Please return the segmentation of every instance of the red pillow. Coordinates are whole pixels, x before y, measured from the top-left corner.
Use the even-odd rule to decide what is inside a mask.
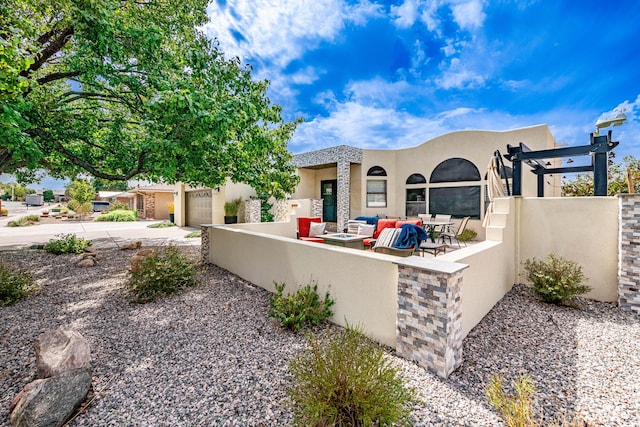
[[[393,219],[378,219],[376,229],[374,233],[374,239],[377,239],[382,230],[386,228],[395,228],[395,225],[397,220]]]

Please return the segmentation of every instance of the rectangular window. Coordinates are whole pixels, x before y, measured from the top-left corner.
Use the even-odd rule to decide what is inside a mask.
[[[455,217],[460,218],[467,216],[476,219],[480,219],[480,204],[481,186],[465,186],[463,187],[453,187],[429,188],[429,212],[436,214],[449,214]]]
[[[367,207],[387,207],[387,180],[367,180],[366,184],[367,186]]]

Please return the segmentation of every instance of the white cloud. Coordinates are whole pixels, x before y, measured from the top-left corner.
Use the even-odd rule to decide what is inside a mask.
[[[418,16],[418,7],[415,0],[405,0],[404,3],[399,6],[390,6],[390,14],[392,18],[395,25],[399,28],[407,28],[412,26],[415,22]]]
[[[471,67],[465,64],[458,58],[453,58],[451,61],[448,69],[442,72],[440,76],[435,79],[435,82],[438,87],[446,90],[451,89],[464,89],[477,87],[483,85],[485,81],[485,77],[473,71]]]
[[[480,0],[472,0],[460,3],[453,5],[452,10],[454,19],[461,29],[471,30],[482,27],[486,15],[483,10],[483,2]]]
[[[415,98],[419,92],[415,86],[409,85],[406,81],[402,80],[395,82],[391,82],[378,78],[366,81],[358,81],[350,82],[345,88],[344,93],[350,101],[369,106],[394,106],[410,98]]]
[[[309,66],[297,71],[297,72],[288,77],[293,83],[298,84],[310,84],[317,80],[319,76],[315,69]]]

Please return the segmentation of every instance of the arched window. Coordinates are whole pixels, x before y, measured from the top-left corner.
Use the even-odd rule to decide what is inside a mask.
[[[459,183],[466,182],[481,181],[482,179],[478,168],[471,162],[462,158],[450,158],[440,163],[433,171],[430,177],[429,196],[429,212],[436,214],[449,214],[455,217],[463,217],[468,216],[479,219],[481,206],[481,185],[460,185]],[[438,185],[434,186],[432,184],[443,184],[445,183],[455,183],[455,185],[447,186]]]
[[[373,166],[368,170],[367,175],[368,176],[387,176],[386,170],[383,168],[379,166]]]
[[[406,183],[407,185],[416,184],[422,184],[427,182],[425,177],[421,174],[417,173],[414,173],[407,178]]]
[[[367,179],[366,184],[367,196],[366,203],[367,207],[382,208],[387,208],[387,179]],[[367,176],[376,177],[386,177],[387,175],[385,169],[379,166],[373,166],[367,171]]]
[[[462,158],[450,158],[440,163],[433,171],[430,178],[430,183],[450,182],[471,181],[480,181],[481,177],[477,167],[471,162]]]

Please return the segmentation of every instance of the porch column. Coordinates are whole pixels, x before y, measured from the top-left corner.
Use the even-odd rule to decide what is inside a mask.
[[[426,262],[418,257],[409,257],[395,263],[398,267],[398,304],[396,340],[396,350],[400,356],[416,362],[431,372],[446,379],[462,362],[462,313],[461,300],[462,272],[468,265],[450,262]]]
[[[339,233],[345,228],[349,219],[350,207],[350,167],[351,163],[347,160],[339,160],[337,163],[337,229]]]

